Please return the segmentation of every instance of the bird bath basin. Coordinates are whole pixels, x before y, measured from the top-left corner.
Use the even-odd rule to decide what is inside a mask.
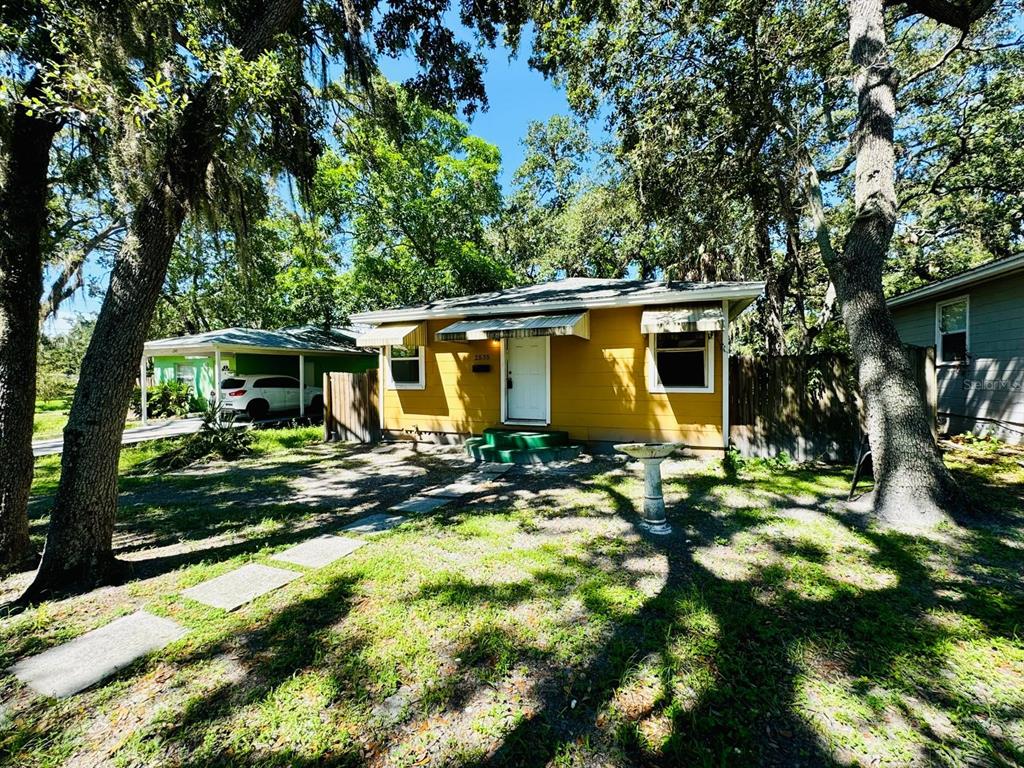
[[[643,520],[639,526],[653,534],[663,535],[671,533],[672,530],[666,519],[661,477],[660,464],[679,448],[677,443],[632,443],[614,445],[615,449],[644,463],[645,471],[645,491]]]

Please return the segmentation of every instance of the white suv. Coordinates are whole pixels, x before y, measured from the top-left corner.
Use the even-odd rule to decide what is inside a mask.
[[[253,421],[265,418],[268,414],[289,411],[297,411],[299,407],[299,381],[294,377],[269,374],[249,374],[227,377],[221,381],[221,406],[224,411],[245,412]],[[322,412],[323,404],[322,387],[305,386],[306,412],[316,415]]]

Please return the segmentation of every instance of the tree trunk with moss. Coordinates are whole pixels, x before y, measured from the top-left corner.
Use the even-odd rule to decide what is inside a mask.
[[[148,328],[162,288],[172,249],[186,215],[203,193],[207,170],[224,137],[230,109],[226,90],[217,78],[210,78],[195,92],[168,138],[162,161],[147,194],[136,207],[113,267],[111,280],[85,357],[65,433],[60,482],[53,507],[47,541],[36,578],[21,600],[29,603],[52,591],[78,591],[108,582],[116,577],[117,564],[113,552],[113,535],[116,516],[118,465],[122,431]],[[252,20],[240,48],[244,58],[252,60],[268,49],[277,35],[286,31],[302,12],[302,0],[272,0],[262,6],[262,13]]]
[[[0,292],[0,454],[3,458],[3,470],[0,474],[0,572],[30,567],[38,556],[30,544],[27,508],[34,467],[32,448],[37,353],[39,337],[38,315],[42,289],[42,241],[45,230],[48,187],[49,153],[60,124],[52,117],[29,113],[25,106],[16,105],[5,126],[0,159]],[[42,76],[38,71],[29,82],[24,97],[28,98],[41,96]]]

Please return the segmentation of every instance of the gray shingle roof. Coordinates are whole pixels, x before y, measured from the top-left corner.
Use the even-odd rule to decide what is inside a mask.
[[[377,323],[432,318],[481,316],[534,310],[575,309],[728,299],[748,304],[763,291],[764,282],[672,282],[586,278],[568,278],[562,280],[436,301],[423,305],[360,313],[351,317],[358,322]]]
[[[367,350],[356,348],[354,341],[358,329],[353,327],[333,329],[329,333],[313,325],[275,330],[236,328],[225,328],[187,336],[171,337],[150,341],[145,344],[145,355],[174,354],[174,350],[186,350],[197,353],[211,352],[218,348],[231,350],[238,349],[293,351],[297,353],[345,353],[366,354]]]

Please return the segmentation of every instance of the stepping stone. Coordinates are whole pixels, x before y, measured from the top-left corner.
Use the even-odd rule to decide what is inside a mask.
[[[41,694],[56,697],[68,696],[89,687],[129,665],[135,660],[184,636],[189,630],[172,620],[156,616],[143,611],[138,611],[85,634],[69,642],[18,662],[9,668],[9,672]]]
[[[474,472],[463,476],[455,483],[466,485],[479,489],[493,483],[500,482],[501,478],[500,474],[478,472]]]
[[[482,463],[476,471],[485,475],[498,476],[503,475],[512,469],[515,464],[507,463]]]
[[[415,514],[422,514],[433,510],[449,502],[450,499],[439,497],[434,497],[414,496],[407,500],[391,507],[389,511],[398,512],[407,512]]]
[[[342,530],[350,533],[368,535],[380,534],[397,526],[404,522],[406,518],[400,515],[393,515],[386,513],[377,513],[360,519],[344,527]]]
[[[300,543],[282,552],[273,555],[272,559],[312,568],[317,568],[325,566],[349,554],[366,543],[362,540],[333,535],[324,535]]]
[[[427,490],[422,492],[422,496],[437,497],[443,497],[451,499],[456,499],[478,490],[490,480],[484,477],[481,481],[474,481],[461,478],[448,485]]]
[[[182,595],[207,605],[231,611],[262,595],[270,592],[301,576],[299,572],[251,563],[225,574],[201,583],[183,591]]]

